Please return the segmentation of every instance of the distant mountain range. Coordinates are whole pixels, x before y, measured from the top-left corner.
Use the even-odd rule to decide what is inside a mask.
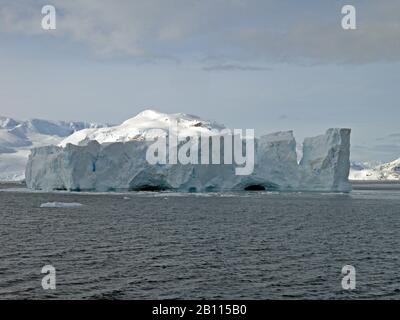
[[[34,119],[23,121],[5,117],[0,117],[0,181],[11,181],[22,180],[24,177],[25,165],[31,148],[46,145],[57,144],[64,139],[77,131],[88,128],[100,128],[108,125],[83,122],[49,121],[48,120]]]
[[[353,162],[351,165],[349,179],[352,180],[362,180],[385,181],[385,180],[392,181],[396,181],[396,180],[400,181],[400,158],[391,162],[378,165],[374,165],[369,163],[361,163]]]

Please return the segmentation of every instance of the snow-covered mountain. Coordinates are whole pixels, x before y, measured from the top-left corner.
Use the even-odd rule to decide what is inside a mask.
[[[357,165],[352,164],[350,171],[349,180],[373,180],[377,181],[379,180],[383,181],[385,180],[396,181],[396,180],[400,181],[400,158],[391,162],[375,166],[361,165],[363,164]]]
[[[65,147],[69,143],[76,145],[85,145],[90,141],[95,140],[101,144],[106,143],[135,141],[151,140],[160,135],[160,130],[166,135],[171,124],[176,123],[179,135],[185,136],[191,136],[205,132],[211,132],[212,129],[220,130],[226,127],[213,121],[203,120],[196,116],[181,113],[175,114],[167,114],[152,110],[145,110],[134,117],[125,121],[120,125],[111,127],[97,128],[90,128],[76,132],[62,141],[59,146]]]
[[[25,167],[31,148],[41,146],[58,144],[61,141],[76,131],[88,128],[98,128],[104,126],[96,124],[81,122],[50,121],[38,119],[34,119],[23,121],[16,120],[11,118],[4,117],[0,117],[0,181],[14,181],[24,179]]]

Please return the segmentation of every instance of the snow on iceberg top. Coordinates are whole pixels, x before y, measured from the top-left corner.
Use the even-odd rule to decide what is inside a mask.
[[[181,113],[173,114],[167,114],[152,110],[145,110],[134,117],[125,121],[120,125],[111,127],[103,128],[84,129],[76,132],[62,141],[59,146],[64,147],[68,144],[81,145],[86,145],[89,141],[94,140],[100,143],[125,142],[135,140],[152,140],[160,135],[160,129],[166,135],[170,126],[173,121],[177,123],[177,127],[179,135],[184,136],[190,136],[202,133],[211,133],[213,129],[220,130],[226,128],[222,125],[208,120],[203,120],[196,116]]]

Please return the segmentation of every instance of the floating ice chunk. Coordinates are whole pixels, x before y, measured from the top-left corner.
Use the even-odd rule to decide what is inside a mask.
[[[49,203],[44,203],[40,205],[40,208],[75,208],[83,206],[82,204],[78,203],[73,203],[55,202],[47,202]]]

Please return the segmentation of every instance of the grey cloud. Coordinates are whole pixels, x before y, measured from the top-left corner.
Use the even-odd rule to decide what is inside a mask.
[[[217,65],[207,66],[203,67],[203,70],[208,71],[267,71],[272,69],[268,67],[254,66],[247,65],[229,64],[219,64],[221,65]]]
[[[393,133],[386,136],[377,138],[376,140],[379,141],[394,143],[399,143],[400,145],[400,133]]]
[[[367,150],[370,150],[370,148],[366,146],[360,145],[355,145],[351,147],[353,148],[351,149],[356,150],[365,150],[363,151]]]
[[[397,152],[399,155],[400,157],[400,145],[392,144],[381,144],[383,145],[378,145],[371,147],[371,151],[372,150],[379,152],[387,152],[389,153],[393,152]]]
[[[396,144],[380,144],[378,145],[367,146],[363,145],[355,145],[351,147],[355,150],[365,150],[377,152],[398,152],[400,156],[400,145]]]
[[[250,0],[246,1],[234,0],[161,0],[133,1],[123,0],[116,2],[101,0],[96,1],[80,0],[52,0],[59,13],[57,30],[53,34],[91,47],[96,54],[107,56],[123,55],[156,59],[160,57],[191,57],[198,54],[227,56],[232,59],[252,59],[257,61],[303,63],[371,63],[379,61],[400,61],[400,2],[396,0],[377,1],[367,0],[352,0],[357,9],[358,30],[345,32],[340,25],[341,18],[340,7],[347,3],[340,1],[323,2],[314,0],[296,1]],[[40,8],[44,3],[33,0],[21,2],[0,0],[0,33],[9,33],[29,35],[40,35],[45,33],[40,28]],[[247,66],[222,65],[204,67],[206,71],[223,70],[259,70],[259,67]]]
[[[390,144],[383,144],[381,145],[368,146],[362,145],[355,145],[351,147],[351,157],[353,160],[374,161],[386,162],[391,161],[400,157],[400,145]]]

